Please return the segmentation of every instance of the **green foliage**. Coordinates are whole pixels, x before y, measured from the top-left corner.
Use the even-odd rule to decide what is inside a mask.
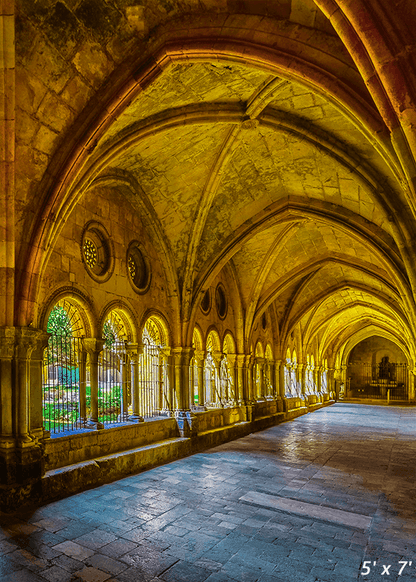
[[[72,328],[70,320],[67,312],[62,306],[56,305],[52,310],[49,317],[47,327],[47,331],[55,336],[72,336]]]
[[[103,336],[105,340],[105,345],[107,348],[111,348],[114,344],[116,341],[116,331],[115,331],[113,323],[109,320],[104,323],[103,330]]]

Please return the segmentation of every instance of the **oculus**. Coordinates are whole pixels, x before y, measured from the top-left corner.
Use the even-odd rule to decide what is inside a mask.
[[[105,228],[100,224],[96,222],[90,222],[85,226],[82,237],[81,244],[81,254],[82,260],[89,275],[98,282],[104,282],[108,280],[112,273],[114,266],[113,254],[109,236]]]
[[[224,319],[227,314],[228,305],[226,296],[224,288],[220,282],[216,287],[215,296],[216,306],[218,315],[220,319]]]
[[[150,264],[140,245],[137,241],[133,241],[129,246],[127,253],[127,267],[128,277],[134,290],[139,293],[144,293],[148,291],[151,280],[151,273]]]
[[[203,313],[206,315],[210,312],[211,308],[211,294],[209,289],[207,289],[204,294],[202,298],[200,306]]]

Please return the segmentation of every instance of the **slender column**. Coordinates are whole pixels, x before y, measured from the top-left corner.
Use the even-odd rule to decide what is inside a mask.
[[[299,363],[297,367],[297,379],[300,385],[300,396],[303,397],[306,395],[306,384],[305,379],[306,367],[303,363]]]
[[[411,402],[415,399],[415,383],[416,377],[415,372],[416,374],[416,370],[414,367],[411,371],[409,367],[409,380],[408,397]]]
[[[243,354],[237,354],[236,358],[237,372],[236,399],[239,405],[245,405],[246,401],[245,388],[245,360],[246,356]]]
[[[29,421],[30,401],[29,393],[30,373],[30,366],[29,364],[32,351],[35,346],[33,330],[29,328],[18,328],[15,351],[15,374],[17,403],[15,419],[16,419],[17,435],[17,440],[18,446],[23,447],[31,444],[33,440],[29,435],[30,419]]]
[[[172,350],[175,363],[175,391],[177,399],[178,407],[175,411],[175,416],[181,436],[184,437],[191,437],[197,434],[197,417],[191,412],[190,407],[189,372],[189,365],[194,353],[193,348],[176,348]]]
[[[129,416],[129,420],[137,422],[144,422],[144,417],[140,413],[140,394],[139,371],[139,360],[140,356],[143,352],[143,344],[133,344],[131,343],[127,345],[127,351],[129,358],[131,368],[132,388],[132,402],[133,408],[132,415]]]
[[[103,348],[105,340],[92,338],[85,338],[83,341],[84,349],[89,353],[90,369],[91,406],[91,415],[87,423],[90,428],[102,429],[104,427],[103,423],[98,421],[98,367],[99,355]]]
[[[335,393],[335,389],[334,372],[335,372],[334,368],[328,368],[327,371],[327,387],[328,393],[334,395]]]
[[[175,366],[175,390],[178,406],[178,410],[190,410],[190,401],[189,378],[189,364],[194,352],[193,348],[176,348],[172,350],[174,358]]]
[[[323,366],[318,366],[317,369],[317,390],[320,394],[322,390],[322,376]]]
[[[210,390],[213,396],[213,401],[217,406],[222,407],[223,405],[223,400],[221,392],[222,391],[221,380],[221,362],[223,358],[223,354],[219,351],[213,351],[212,354],[214,365],[214,390]]]
[[[87,360],[87,352],[83,348],[79,354],[78,366],[79,368],[79,418],[76,424],[80,428],[85,427],[87,420],[86,397],[86,382]]]
[[[236,354],[227,354],[227,358],[229,365],[229,372],[231,377],[232,387],[233,392],[230,394],[228,391],[227,398],[231,405],[235,406],[238,399],[237,395],[236,376],[236,358],[237,358]]]
[[[120,421],[126,421],[128,418],[128,392],[127,388],[128,370],[128,357],[124,346],[117,351],[118,358],[119,356],[120,372],[121,396],[121,406]]]
[[[254,392],[253,371],[253,358],[247,355],[245,364],[246,366],[247,389],[247,403],[253,404],[256,400],[254,396]]]
[[[285,361],[280,359],[279,364],[280,362],[279,371],[279,381],[280,395],[283,400],[286,396],[286,392],[287,388],[285,384],[286,377],[285,374]]]
[[[263,374],[264,364],[264,360],[263,358],[257,357],[255,360],[258,369],[258,373],[259,383],[258,387],[256,386],[257,389],[256,400],[265,398],[264,397],[264,381]]]
[[[205,406],[206,399],[205,380],[204,373],[204,369],[205,351],[195,351],[194,357],[196,358],[197,366],[198,382],[198,386],[199,406]]]

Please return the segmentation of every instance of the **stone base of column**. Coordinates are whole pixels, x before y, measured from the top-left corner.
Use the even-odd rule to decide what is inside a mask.
[[[144,422],[144,417],[140,415],[134,414],[132,414],[132,415],[128,417],[128,420],[132,422],[137,422],[139,423]]]
[[[88,419],[84,427],[93,430],[99,430],[104,429],[104,425],[102,422],[91,420],[93,419]]]
[[[192,437],[197,435],[198,431],[198,419],[196,415],[192,411],[188,410],[175,410],[175,417],[181,437],[188,438]]]
[[[33,446],[33,442],[31,447],[16,447],[8,450],[0,449],[0,511],[10,512],[18,508],[29,499],[37,498],[41,492],[41,479],[44,472],[44,463],[43,448],[37,444]]]
[[[127,411],[120,414],[117,419],[117,422],[128,422],[129,420],[129,415]]]
[[[75,426],[77,429],[88,428],[88,424],[89,420],[86,418],[80,418],[75,422]]]
[[[171,410],[166,408],[164,408],[160,410],[160,415],[164,416],[169,417],[169,418],[174,416],[174,411]]]
[[[255,411],[254,407],[251,403],[247,403],[245,407],[245,416],[246,416],[245,420],[248,422],[252,422],[254,419],[255,415]]]

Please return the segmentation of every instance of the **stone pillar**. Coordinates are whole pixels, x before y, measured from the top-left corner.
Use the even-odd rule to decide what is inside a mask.
[[[6,488],[0,488],[0,507],[11,507],[19,503],[21,499],[29,495],[32,487],[40,481],[44,469],[42,439],[43,435],[42,418],[42,383],[41,364],[44,347],[47,343],[48,335],[43,330],[27,327],[2,327],[0,331],[0,394],[1,398],[0,417],[0,484]],[[34,354],[33,367],[31,361],[31,355]],[[35,434],[30,431],[33,425]]]
[[[76,426],[79,428],[85,428],[87,421],[86,394],[86,383],[87,361],[87,353],[83,348],[79,354],[79,395],[79,417]]]
[[[321,391],[321,367],[316,365],[315,366],[314,371],[315,389],[316,393],[320,393]]]
[[[169,363],[171,350],[168,346],[160,350],[159,355],[159,359],[160,365],[159,369],[160,379],[160,398],[161,411],[169,417],[173,415],[172,386],[169,376]]]
[[[39,439],[43,439],[45,435],[43,424],[43,372],[44,350],[48,347],[49,333],[39,331],[36,341],[36,345],[32,352],[30,362],[30,385],[29,389],[30,411],[29,409],[30,425],[29,429],[31,436]]]
[[[264,363],[264,359],[259,357],[255,358],[255,363],[257,367],[258,374],[259,380],[259,384],[256,391],[257,391],[255,400],[264,399],[264,380],[263,375]],[[256,379],[253,380],[256,381]]]
[[[328,368],[327,371],[327,389],[330,396],[334,397],[335,395],[335,383],[334,376],[335,372],[334,368]]]
[[[245,364],[246,370],[246,376],[247,382],[246,380],[247,392],[247,403],[251,404],[255,403],[254,393],[253,370],[253,360],[251,356],[246,356]]]
[[[91,415],[86,425],[90,428],[100,429],[104,428],[104,424],[98,421],[98,367],[99,355],[103,348],[105,340],[92,338],[83,338],[83,345],[89,356],[90,368],[90,378],[91,400]]]
[[[236,400],[239,405],[245,405],[247,401],[246,392],[246,388],[245,377],[246,373],[245,366],[245,360],[246,356],[243,354],[237,354],[236,358],[237,374],[236,396]]]
[[[193,348],[174,348],[172,351],[175,363],[175,391],[177,398],[178,407],[175,411],[175,416],[181,436],[184,437],[190,437],[196,435],[197,431],[196,420],[195,414],[191,412],[190,407],[189,369],[189,365],[194,353]]]
[[[171,416],[174,410],[178,408],[178,404],[176,396],[175,387],[175,359],[170,350],[168,355],[166,356],[167,364],[167,380],[168,384],[167,389],[167,397],[169,401],[169,405],[171,412]]]
[[[198,386],[199,406],[205,406],[206,398],[205,381],[204,368],[205,352],[201,350],[195,351],[194,356],[197,362]]]
[[[415,400],[415,392],[416,372],[416,368],[410,369],[410,366],[409,368],[410,371],[409,376],[409,385],[408,392],[410,402]]]
[[[213,361],[215,369],[214,370],[214,386],[213,395],[214,397],[213,402],[219,407],[223,407],[223,400],[221,392],[222,388],[221,383],[221,363],[223,358],[223,354],[219,351],[213,351],[212,354]]]
[[[237,382],[236,373],[236,358],[237,358],[236,354],[228,354],[227,359],[229,366],[229,372],[231,379],[233,392],[231,394],[228,389],[227,399],[230,405],[235,406],[238,400],[237,395],[237,391],[236,380]]]
[[[280,379],[282,364],[281,360],[276,360],[274,363],[274,378],[273,382],[274,388],[274,398],[276,399],[279,413],[283,411],[283,398],[281,394],[281,379]]]
[[[0,449],[9,450],[14,448],[15,442],[13,428],[13,367],[14,359],[15,337],[16,328],[12,327],[0,328],[0,394],[1,398],[0,417]],[[0,474],[2,469],[0,466]]]
[[[129,420],[135,422],[144,422],[144,417],[140,413],[140,393],[139,370],[139,360],[140,356],[143,352],[143,344],[135,344],[131,343],[127,345],[127,351],[129,358],[131,368],[132,388],[132,407],[133,405],[132,415],[129,416]]]
[[[300,397],[304,399],[305,399],[306,393],[306,384],[305,379],[306,367],[303,363],[299,363],[297,367],[297,382],[299,383],[300,387]]]
[[[128,420],[128,366],[129,362],[125,346],[123,345],[117,348],[117,355],[119,359],[120,370],[121,398],[121,409],[119,421],[124,422]]]

